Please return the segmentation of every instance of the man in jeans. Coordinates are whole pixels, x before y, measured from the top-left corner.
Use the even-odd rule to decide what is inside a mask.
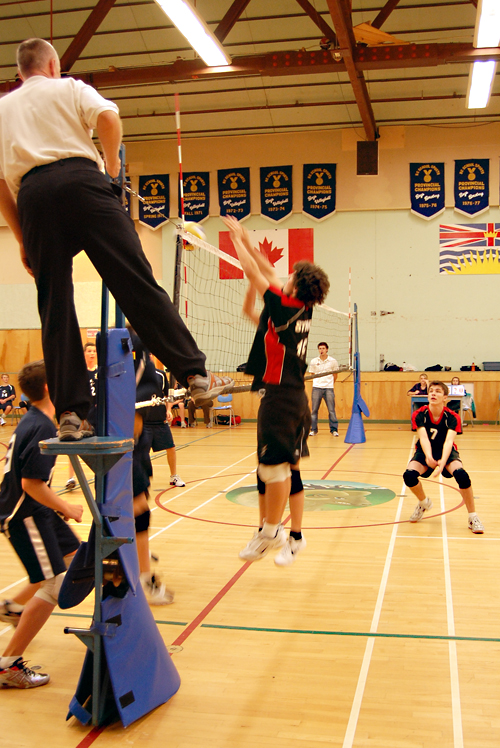
[[[313,379],[312,394],[312,418],[310,436],[317,435],[318,431],[317,426],[319,406],[324,398],[329,414],[329,426],[331,434],[338,437],[338,422],[335,409],[334,383],[337,377],[337,373],[329,373],[324,376]],[[311,360],[309,368],[310,373],[319,374],[323,372],[331,372],[339,369],[337,360],[328,355],[328,345],[325,341],[318,344],[319,356]]]

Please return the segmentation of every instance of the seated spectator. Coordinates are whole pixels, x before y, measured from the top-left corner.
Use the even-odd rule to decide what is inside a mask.
[[[186,428],[185,409],[186,399],[184,395],[173,401],[170,405],[171,409],[175,408],[179,410],[180,423],[182,428]],[[176,380],[175,386],[175,390],[180,389],[184,389]]]
[[[8,415],[12,410],[16,394],[14,386],[9,383],[9,375],[5,373],[2,376],[0,386],[0,426],[4,426],[6,423],[2,415]]]
[[[460,413],[460,404],[461,406],[460,400],[449,400],[446,407],[457,413]],[[459,376],[454,376],[451,381],[451,386],[456,386],[461,384]],[[464,387],[464,395],[468,394],[467,393]]]
[[[197,407],[200,407],[202,408],[204,421],[206,428],[212,428],[212,425],[210,415],[211,408],[213,407],[213,401],[211,401],[204,403],[199,406],[195,405],[194,401],[190,399],[188,402],[188,407],[189,427],[196,427],[196,411]]]
[[[413,396],[423,395],[427,395],[428,391],[428,383],[429,385],[428,375],[424,373],[420,374],[420,379],[407,393],[408,395]],[[414,405],[412,411],[421,407],[428,404],[427,400],[422,400],[415,404]]]

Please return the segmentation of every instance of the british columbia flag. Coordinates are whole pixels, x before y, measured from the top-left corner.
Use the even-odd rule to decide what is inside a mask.
[[[458,264],[464,260],[484,262],[485,258],[494,257],[498,261],[500,257],[500,223],[476,223],[472,224],[448,224],[440,225],[440,273],[455,273]]]

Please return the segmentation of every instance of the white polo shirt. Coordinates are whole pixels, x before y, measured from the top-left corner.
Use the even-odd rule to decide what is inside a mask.
[[[324,371],[338,370],[339,366],[337,360],[330,356],[328,356],[324,361],[319,357],[312,359],[309,366],[309,371],[312,373],[318,374]],[[318,377],[313,380],[313,387],[325,389],[334,389],[334,374],[330,374],[323,377]]]
[[[94,88],[72,78],[54,79],[38,75],[29,78],[17,89],[0,98],[0,178],[5,179],[13,194],[17,196],[23,176],[34,167],[73,157],[84,157],[96,162],[103,172],[103,162],[92,140],[92,131],[96,126],[99,113],[108,110],[118,113],[117,105],[102,97]]]

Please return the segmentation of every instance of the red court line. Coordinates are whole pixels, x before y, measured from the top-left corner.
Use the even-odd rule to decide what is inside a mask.
[[[343,453],[333,464],[325,474],[323,475],[322,480],[326,479],[327,477],[330,473],[336,466],[349,452],[355,445],[351,444]]]
[[[250,566],[253,562],[246,562],[243,565],[195,618],[191,622],[177,638],[172,644],[176,646],[180,645],[199,627],[201,623],[236,583]],[[102,732],[106,729],[107,725],[99,727],[94,727],[75,748],[88,748],[99,736]],[[327,473],[327,475],[350,450],[355,445],[351,445],[332,466]],[[290,519],[290,515],[283,520],[284,525]],[[157,501],[158,506],[166,510],[161,504]]]

